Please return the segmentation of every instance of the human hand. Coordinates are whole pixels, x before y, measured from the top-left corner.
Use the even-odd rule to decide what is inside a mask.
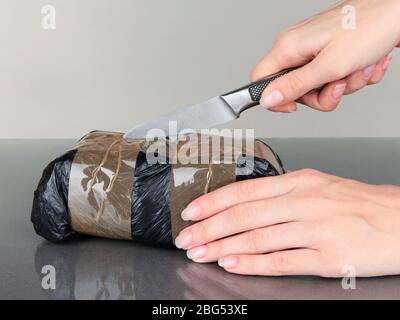
[[[188,251],[188,257],[197,262],[210,262],[217,261],[227,271],[240,274],[267,275],[317,275],[325,277],[343,277],[342,268],[346,265],[354,266],[357,276],[372,276],[400,274],[400,187],[384,185],[376,186],[337,177],[308,169],[277,176],[244,181],[226,186],[193,201],[181,215],[186,220],[199,221],[180,232],[175,242],[178,247]]]
[[[320,111],[331,111],[336,108],[344,94],[349,94],[359,90],[367,85],[379,83],[383,78],[391,60],[391,52],[400,42],[400,0],[348,0],[340,2],[331,8],[283,31],[278,37],[272,48],[258,64],[252,74],[252,79],[257,80],[265,76],[290,67],[304,66],[274,81],[264,92],[260,103],[270,110],[278,112],[293,112],[297,110],[296,101]],[[347,5],[355,7],[355,29],[347,29],[342,26],[344,17],[342,10]],[[322,87],[319,91],[313,90]]]

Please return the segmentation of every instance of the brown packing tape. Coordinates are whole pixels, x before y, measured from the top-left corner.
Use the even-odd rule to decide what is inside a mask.
[[[212,164],[208,166],[204,165],[194,167],[178,165],[173,166],[172,177],[170,187],[172,236],[174,240],[179,233],[179,232],[191,224],[189,222],[182,220],[181,213],[186,206],[192,201],[208,192],[214,191],[220,187],[235,182],[235,164],[228,164],[218,165],[217,170],[215,165]],[[186,176],[186,180],[182,178]]]
[[[72,227],[76,232],[102,237],[131,240],[131,200],[135,162],[138,154],[141,149],[141,142],[129,142],[123,139],[121,133],[99,132],[92,132],[82,139],[78,146],[78,150],[73,162],[70,175],[68,203],[69,207]]]
[[[244,140],[235,140],[232,145],[225,148],[223,137],[217,137],[220,139],[219,150],[215,149],[216,144],[210,142],[212,138],[206,142],[198,136],[197,140],[180,142],[177,149],[180,150],[183,144],[187,144],[188,148],[193,147],[199,151],[192,156],[200,163],[200,154],[204,154],[203,150],[208,147],[209,149],[209,164],[182,164],[178,162],[172,166],[172,176],[170,184],[170,202],[171,216],[172,236],[174,240],[179,232],[192,223],[182,220],[181,213],[191,201],[209,192],[236,181],[236,164],[238,156],[243,154],[251,157],[253,156],[265,159],[271,163],[278,172],[282,173],[282,169],[272,151],[263,143],[259,141],[254,141],[250,144]],[[213,158],[216,154],[218,159]]]

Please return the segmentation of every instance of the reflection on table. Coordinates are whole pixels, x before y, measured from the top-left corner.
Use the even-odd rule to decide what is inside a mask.
[[[39,244],[35,253],[35,267],[40,281],[44,275],[41,272],[43,265],[54,265],[56,272],[56,290],[44,290],[49,299],[344,299],[361,299],[374,298],[387,299],[400,298],[400,277],[357,279],[357,290],[343,290],[340,279],[323,279],[316,277],[264,277],[232,275],[226,272],[215,264],[198,264],[190,262],[181,251],[161,249],[133,244],[133,242],[88,238],[61,244],[55,244],[45,241]]]

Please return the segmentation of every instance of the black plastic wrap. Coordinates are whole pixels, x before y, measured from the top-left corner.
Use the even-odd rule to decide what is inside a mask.
[[[241,170],[239,170],[245,168],[245,160],[239,160],[237,164],[236,177],[236,181],[240,181],[258,178],[262,177],[275,176],[279,175],[278,171],[273,167],[270,164],[267,160],[256,157],[255,156],[252,160],[254,161],[254,168],[252,172],[245,174],[241,174]]]
[[[150,165],[147,160],[145,152],[140,152],[136,161],[136,165],[134,177],[134,185],[132,197],[132,212],[131,221],[132,239],[141,242],[149,244],[154,244],[162,246],[169,246],[173,243],[171,229],[171,219],[169,201],[169,187],[172,168],[170,164],[160,164]]]
[[[71,150],[53,161],[45,168],[34,196],[31,218],[36,233],[50,241],[60,241],[69,239],[75,237],[77,234],[71,227],[68,211],[68,203],[69,181],[71,166],[77,150]]]

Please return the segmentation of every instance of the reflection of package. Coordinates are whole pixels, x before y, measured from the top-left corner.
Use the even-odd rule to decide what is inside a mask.
[[[198,135],[187,136],[184,141],[161,140],[154,142],[124,140],[121,133],[93,132],[84,137],[76,147],[50,163],[44,171],[34,197],[31,219],[38,234],[51,241],[59,241],[73,238],[80,234],[85,234],[118,239],[126,239],[165,246],[172,246],[173,240],[180,231],[189,224],[180,218],[181,211],[193,200],[201,195],[233,182],[241,180],[282,174],[283,170],[280,160],[270,148],[260,141],[251,141],[250,148],[248,141],[226,139],[221,137]]]
[[[52,290],[42,290],[47,299],[75,299],[80,300],[131,299],[184,299],[185,290],[179,290],[183,285],[176,270],[186,264],[186,259],[180,254],[157,248],[150,248],[143,246],[133,246],[128,243],[120,243],[116,251],[114,244],[103,241],[92,241],[88,240],[75,245],[59,245],[44,241],[37,246],[34,257],[35,268],[40,282],[43,278],[42,267],[49,265],[54,266],[56,273],[56,288]],[[107,253],[107,259],[101,259],[105,252]]]

